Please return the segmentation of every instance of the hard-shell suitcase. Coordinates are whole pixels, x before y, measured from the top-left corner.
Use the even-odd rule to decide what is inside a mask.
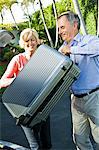
[[[56,50],[48,46],[43,44],[44,45],[39,46],[37,50],[30,60],[19,74],[17,78],[14,81],[5,91],[2,97],[3,102],[4,104],[12,115],[17,121],[17,123],[20,123],[26,126],[32,127],[34,125],[40,122],[45,120],[50,112],[56,104],[60,99],[61,97],[76,79],[79,75],[80,71],[76,65],[70,60],[68,56],[65,56],[60,53]]]

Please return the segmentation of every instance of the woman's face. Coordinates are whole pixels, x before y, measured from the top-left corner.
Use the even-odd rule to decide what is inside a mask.
[[[34,37],[36,36],[32,36],[26,41],[25,42],[25,51],[27,51],[31,53],[32,55],[34,53],[37,48],[38,43],[36,38]]]

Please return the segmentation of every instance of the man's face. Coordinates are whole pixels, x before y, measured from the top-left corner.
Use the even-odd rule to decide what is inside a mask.
[[[66,17],[67,16],[62,16],[62,17],[58,19],[58,28],[59,32],[58,30],[60,37],[61,37],[63,41],[65,41],[69,43],[71,41],[75,35],[77,31],[77,23],[75,24],[76,23],[72,24],[70,23]]]

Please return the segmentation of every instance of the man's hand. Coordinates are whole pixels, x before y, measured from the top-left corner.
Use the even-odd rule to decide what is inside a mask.
[[[72,53],[70,51],[70,47],[71,46],[68,45],[64,46],[61,50],[61,51],[64,55],[68,55]]]

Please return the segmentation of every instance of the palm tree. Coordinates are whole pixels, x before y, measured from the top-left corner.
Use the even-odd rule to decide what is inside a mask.
[[[0,5],[0,9],[1,15],[0,13],[1,16],[2,24],[3,26],[3,19],[4,21],[3,14],[3,9],[2,0],[1,0]]]
[[[14,16],[11,8],[14,3],[18,3],[17,2],[16,0],[1,0],[0,3],[2,6],[2,8],[5,8],[10,10],[12,17],[14,21],[15,25],[18,31],[19,29]]]
[[[55,4],[55,0],[52,0],[52,3],[54,12],[56,24],[56,36],[55,45],[55,49],[57,47],[58,39],[58,26],[57,17],[57,13]]]
[[[40,7],[40,11],[42,19],[45,29],[46,32],[48,37],[49,43],[50,41],[50,46],[53,47],[53,41],[52,40],[49,32],[45,22],[44,12],[43,11],[42,4],[41,0],[39,0]]]
[[[4,21],[3,14],[3,9],[4,8],[0,7],[1,17],[2,23],[1,23],[3,26],[3,19]]]
[[[3,19],[4,21],[2,12],[1,10],[1,17],[2,23],[1,23],[3,26]]]
[[[87,32],[83,18],[81,13],[79,5],[78,0],[73,0],[73,2],[75,10],[79,17],[81,21],[81,29],[83,34],[87,34]]]
[[[19,30],[19,28],[17,24],[14,16],[10,5],[9,9],[11,13],[13,19],[17,30]]]
[[[98,7],[97,11],[98,9],[98,13],[97,26],[97,36],[99,36],[99,0],[98,1]]]
[[[32,22],[31,16],[30,16],[28,7],[30,3],[33,4],[30,2],[35,2],[32,0],[21,0],[21,3],[20,1],[22,9],[24,13],[28,18],[29,22],[29,28],[31,28]],[[26,11],[25,12],[25,10],[26,10]]]

